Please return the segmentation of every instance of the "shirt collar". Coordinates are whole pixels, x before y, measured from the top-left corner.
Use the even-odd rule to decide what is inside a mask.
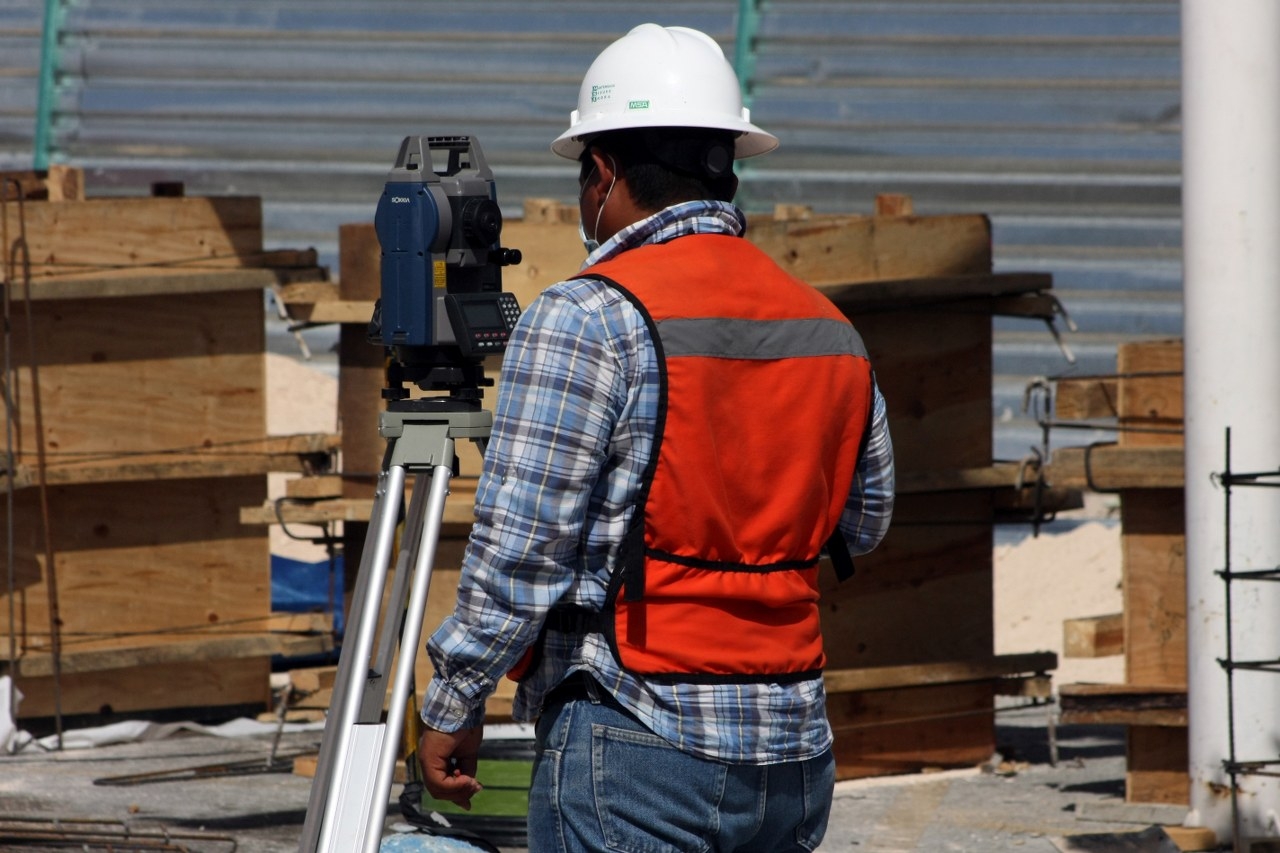
[[[660,243],[691,234],[726,234],[739,237],[745,232],[746,222],[744,214],[734,204],[718,201],[701,200],[680,203],[666,208],[621,230],[589,255],[583,263],[583,268],[608,260],[632,248],[651,243]]]

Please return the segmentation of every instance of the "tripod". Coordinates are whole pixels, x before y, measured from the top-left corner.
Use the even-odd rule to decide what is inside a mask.
[[[449,483],[453,473],[455,438],[472,438],[483,450],[492,426],[492,416],[475,402],[450,398],[390,401],[378,427],[387,444],[352,602],[299,849],[300,853],[374,853],[379,846],[407,709],[412,696],[414,665]],[[377,623],[405,492],[406,477],[411,471],[414,482],[381,630]],[[375,634],[379,637],[375,656],[373,648]],[[388,679],[394,661],[394,676]]]

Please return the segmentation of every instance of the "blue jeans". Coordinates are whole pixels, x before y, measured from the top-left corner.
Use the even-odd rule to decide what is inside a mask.
[[[536,728],[536,751],[529,802],[528,845],[530,853],[585,853],[590,850],[623,853],[775,853],[815,851],[826,830],[834,787],[835,763],[831,751],[809,761],[760,766],[726,764],[685,754],[651,733],[593,684],[592,697],[549,702]]]

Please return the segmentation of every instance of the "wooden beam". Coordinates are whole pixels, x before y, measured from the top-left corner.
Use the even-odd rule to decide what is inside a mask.
[[[1187,691],[1185,686],[1170,685],[1104,684],[1069,684],[1058,687],[1062,724],[1114,724],[1168,727],[1182,727],[1187,725]]]
[[[10,171],[0,172],[0,199],[9,200],[20,198],[26,200],[41,200],[57,202],[70,201],[82,201],[84,197],[84,178],[82,168],[56,164],[42,171]]]
[[[861,314],[878,311],[891,311],[945,304],[948,311],[964,310],[966,303],[981,302],[972,308],[983,313],[1046,319],[1055,317],[1054,299],[1039,292],[1052,287],[1052,276],[1040,273],[1008,273],[885,281],[869,281],[851,284],[829,284],[819,288],[846,312]],[[284,293],[292,317],[312,323],[368,323],[373,311],[373,300],[338,300],[324,296],[308,304],[308,294],[300,289]]]
[[[324,653],[333,649],[332,637],[324,633],[306,634],[280,633],[242,634],[226,636],[218,635],[169,637],[161,635],[148,639],[148,645],[118,646],[106,648],[64,650],[60,656],[61,673],[67,675],[78,673],[125,669],[158,664],[204,662],[208,661],[272,656],[281,654],[293,656]],[[27,653],[15,660],[14,675],[21,679],[53,675],[53,657],[46,653]],[[7,661],[0,661],[0,670],[7,668]]]
[[[1024,471],[1021,465],[1014,463],[997,463],[987,467],[945,470],[910,471],[901,473],[895,477],[895,490],[898,494],[1014,488],[1034,485],[1035,470]]]
[[[941,276],[960,276],[990,273],[992,264],[990,222],[986,216],[967,214],[935,216],[883,216],[815,215],[806,219],[780,220],[757,214],[751,216],[746,238],[779,262],[789,272],[814,286]]]
[[[266,437],[260,440],[211,447],[174,449],[170,451],[140,452],[116,456],[106,455],[86,460],[62,461],[47,465],[44,472],[45,483],[52,485],[60,485],[234,476],[280,472],[310,473],[316,466],[315,457],[327,457],[340,447],[340,437],[332,434],[302,434],[291,436]],[[40,471],[33,462],[25,461],[35,454],[20,457],[13,475],[13,487],[18,490],[31,487],[40,482]]]
[[[1056,487],[1108,491],[1123,489],[1157,489],[1180,488],[1184,485],[1184,456],[1182,447],[1127,447],[1115,445],[1098,445],[1090,447],[1067,447],[1054,450],[1050,464],[1046,470],[1046,480]]]
[[[363,522],[370,521],[373,505],[373,498],[337,498],[318,500],[311,502],[274,504],[271,500],[260,506],[241,507],[240,520],[242,524],[267,525],[280,523],[315,524],[352,521]],[[445,503],[442,536],[466,536],[474,519],[474,506],[477,477],[459,477],[451,480],[450,491]]]
[[[1117,409],[1121,426],[1128,428],[1120,434],[1120,444],[1125,445],[1152,445],[1181,446],[1184,440],[1180,430],[1183,423],[1183,347],[1181,339],[1124,344],[1117,349],[1117,368],[1121,378],[1118,388]]]
[[[1057,654],[1052,652],[1031,653],[995,656],[985,660],[954,661],[857,669],[830,670],[823,674],[827,692],[846,692],[993,680],[1006,676],[1025,673],[1040,673],[1057,668]]]
[[[1115,376],[1062,378],[1055,381],[1054,416],[1058,420],[1071,421],[1114,418],[1118,415],[1117,404],[1119,380]]]
[[[9,223],[17,223],[21,214],[32,265],[33,291],[64,277],[96,275],[143,268],[177,271],[192,269],[263,267],[262,208],[259,197],[226,197],[138,198],[97,198],[65,203],[28,203],[19,211],[17,202],[4,202]]]
[[[328,274],[323,268],[289,268],[199,269],[170,270],[160,269],[152,271],[133,269],[100,272],[87,277],[72,277],[45,279],[33,282],[32,300],[78,300],[117,297],[208,293],[249,290],[262,290],[293,282],[324,282]]]
[[[1123,613],[1063,620],[1064,636],[1063,657],[1078,658],[1091,658],[1112,656],[1124,653],[1124,629],[1125,617]]]
[[[340,475],[332,474],[328,475],[305,476],[288,480],[285,484],[285,493],[287,497],[296,499],[311,500],[338,498],[342,496],[342,479]]]
[[[1038,294],[1052,288],[1052,275],[1044,273],[988,273],[936,276],[907,279],[887,279],[824,284],[817,287],[843,310],[852,314],[945,306],[951,311],[957,303],[975,300],[990,301],[1018,296]],[[992,313],[989,305],[985,313]]]

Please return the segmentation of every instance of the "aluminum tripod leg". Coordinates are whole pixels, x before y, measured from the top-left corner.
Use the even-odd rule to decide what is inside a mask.
[[[488,412],[468,412],[423,419],[420,415],[385,412],[381,429],[388,440],[387,464],[379,481],[370,533],[361,562],[347,630],[300,846],[300,853],[373,853],[379,846],[409,695],[413,685],[413,672],[452,468],[454,437],[487,437]],[[415,484],[376,657],[370,660],[404,488],[407,469],[415,472]],[[387,673],[398,656],[388,699]],[[384,703],[387,717],[381,720]]]

